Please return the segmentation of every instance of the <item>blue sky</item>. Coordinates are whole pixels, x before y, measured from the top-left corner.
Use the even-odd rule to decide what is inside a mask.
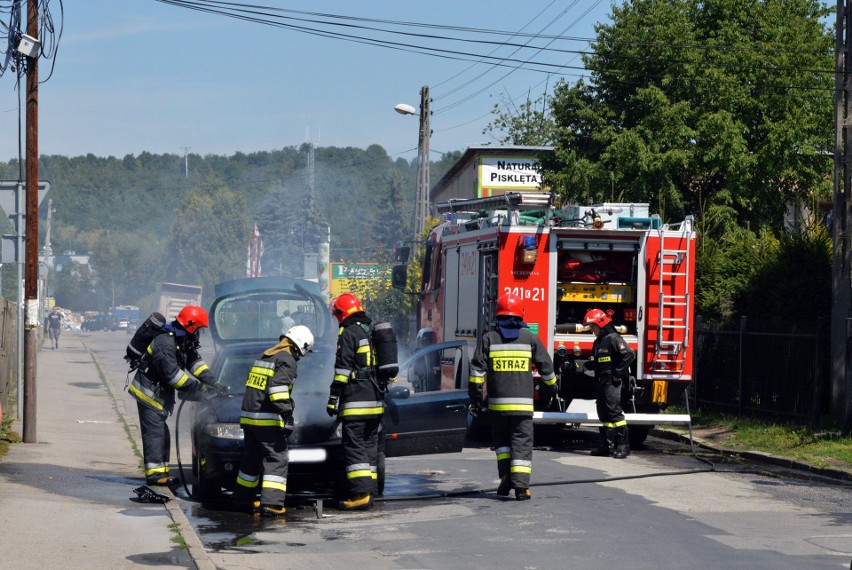
[[[418,108],[420,87],[429,84],[432,96],[432,156],[491,140],[481,132],[489,122],[493,105],[508,97],[521,103],[529,91],[537,99],[548,81],[548,73],[441,58],[311,35],[181,8],[149,0],[64,0],[64,25],[52,77],[39,87],[39,154],[121,156],[143,152],[164,153],[228,154],[278,149],[311,140],[319,146],[383,146],[391,156],[416,157],[418,117],[395,114],[393,105],[404,102]],[[594,24],[608,20],[610,0],[527,0],[375,2],[252,0],[251,4],[345,16],[587,38],[594,38]],[[582,66],[577,53],[513,52],[516,48],[381,34],[373,30],[334,28],[338,32],[484,55],[535,60],[551,64],[550,86],[560,77],[574,82],[582,71],[553,65]],[[14,74],[7,71],[0,81],[0,161],[17,157],[18,103]],[[486,35],[431,28],[393,27],[417,34],[453,35],[480,40],[527,42],[530,38]],[[588,49],[588,42],[538,39],[535,45],[568,50]],[[41,80],[47,78],[52,61],[39,60]],[[51,0],[55,21],[59,22],[59,0]],[[356,22],[372,28],[392,26],[371,22]],[[292,24],[319,27],[309,23],[288,21]],[[312,19],[316,16],[276,13]]]

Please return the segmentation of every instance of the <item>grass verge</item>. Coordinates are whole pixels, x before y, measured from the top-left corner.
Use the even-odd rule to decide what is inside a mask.
[[[759,452],[797,460],[821,467],[852,470],[852,437],[842,437],[839,430],[835,431],[829,430],[814,432],[809,427],[764,421],[756,419],[700,410],[692,413],[692,425],[694,435],[702,439],[709,440],[714,444],[729,450]]]
[[[8,451],[10,445],[21,441],[20,436],[12,430],[13,419],[10,415],[2,418],[2,423],[0,423],[0,459],[4,458]]]

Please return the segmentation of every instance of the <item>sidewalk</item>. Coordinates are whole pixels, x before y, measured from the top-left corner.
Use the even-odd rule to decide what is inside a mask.
[[[164,505],[139,502],[132,490],[144,483],[140,467],[141,444],[135,418],[126,413],[122,394],[109,380],[102,377],[93,355],[79,336],[63,333],[60,350],[52,351],[46,341],[39,351],[37,362],[36,435],[38,443],[12,445],[8,454],[0,463],[0,559],[4,568],[29,569],[59,568],[94,570],[138,567],[177,568],[212,568],[200,542],[174,500]],[[18,421],[14,430],[22,434],[22,425]],[[198,554],[199,563],[193,560],[193,553]]]

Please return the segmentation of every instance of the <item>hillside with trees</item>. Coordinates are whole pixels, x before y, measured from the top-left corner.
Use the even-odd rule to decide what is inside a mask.
[[[411,239],[416,163],[392,158],[377,144],[364,149],[327,147],[314,149],[313,194],[310,190],[309,144],[272,151],[224,156],[131,154],[122,158],[89,156],[42,156],[39,177],[50,182],[50,190],[40,207],[40,247],[44,245],[48,203],[53,204],[51,244],[54,255],[70,251],[91,256],[89,267],[73,264],[49,276],[57,303],[73,310],[103,310],[114,304],[137,304],[146,309],[153,308],[157,281],[200,283],[210,296],[216,282],[245,276],[246,254],[255,222],[264,242],[263,274],[301,276],[303,251],[313,252],[330,225],[332,261],[364,261],[389,258],[392,248]],[[3,294],[15,297],[15,269],[9,265],[2,267]],[[0,164],[0,177],[7,180],[18,179],[18,161]],[[441,177],[454,158],[434,162],[432,176]]]

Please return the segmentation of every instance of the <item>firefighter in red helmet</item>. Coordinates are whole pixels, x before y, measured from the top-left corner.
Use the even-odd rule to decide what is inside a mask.
[[[487,386],[487,404],[491,422],[491,436],[496,455],[500,482],[497,492],[498,496],[507,496],[514,487],[516,500],[527,500],[532,497],[529,489],[532,466],[533,438],[533,415],[535,384],[532,367],[533,363],[540,376],[544,398],[552,395],[556,382],[553,363],[546,349],[538,337],[527,330],[528,326],[523,320],[523,302],[517,295],[505,294],[497,300],[496,315],[496,330],[485,332],[478,340],[471,366],[469,389],[472,413],[477,414],[483,404],[483,386]]]
[[[635,353],[614,328],[610,315],[599,309],[594,308],[586,313],[583,323],[591,328],[596,337],[593,345],[592,357],[585,367],[593,370],[597,381],[596,396],[596,406],[599,419],[602,424],[600,431],[601,437],[598,448],[590,453],[594,456],[610,456],[621,460],[630,454],[627,424],[621,405],[621,392],[623,383],[629,376],[629,368],[635,359]]]
[[[176,390],[191,396],[204,385],[206,390],[221,391],[216,379],[199,354],[198,330],[209,325],[207,312],[201,306],[189,305],[181,310],[174,321],[163,326],[159,333],[148,346],[136,373],[128,388],[132,397],[137,400],[143,447],[143,457],[146,483],[150,485],[174,485],[178,479],[169,476],[170,444],[170,433],[166,422],[174,407]]]
[[[345,468],[349,496],[337,505],[341,510],[367,510],[373,507],[377,478],[379,431],[383,413],[384,395],[379,385],[375,370],[375,358],[370,341],[370,319],[366,314],[358,298],[347,292],[336,298],[332,304],[331,311],[339,323],[338,339],[334,375],[330,388],[330,395],[327,405],[327,413],[340,419],[342,426],[343,463]]]

